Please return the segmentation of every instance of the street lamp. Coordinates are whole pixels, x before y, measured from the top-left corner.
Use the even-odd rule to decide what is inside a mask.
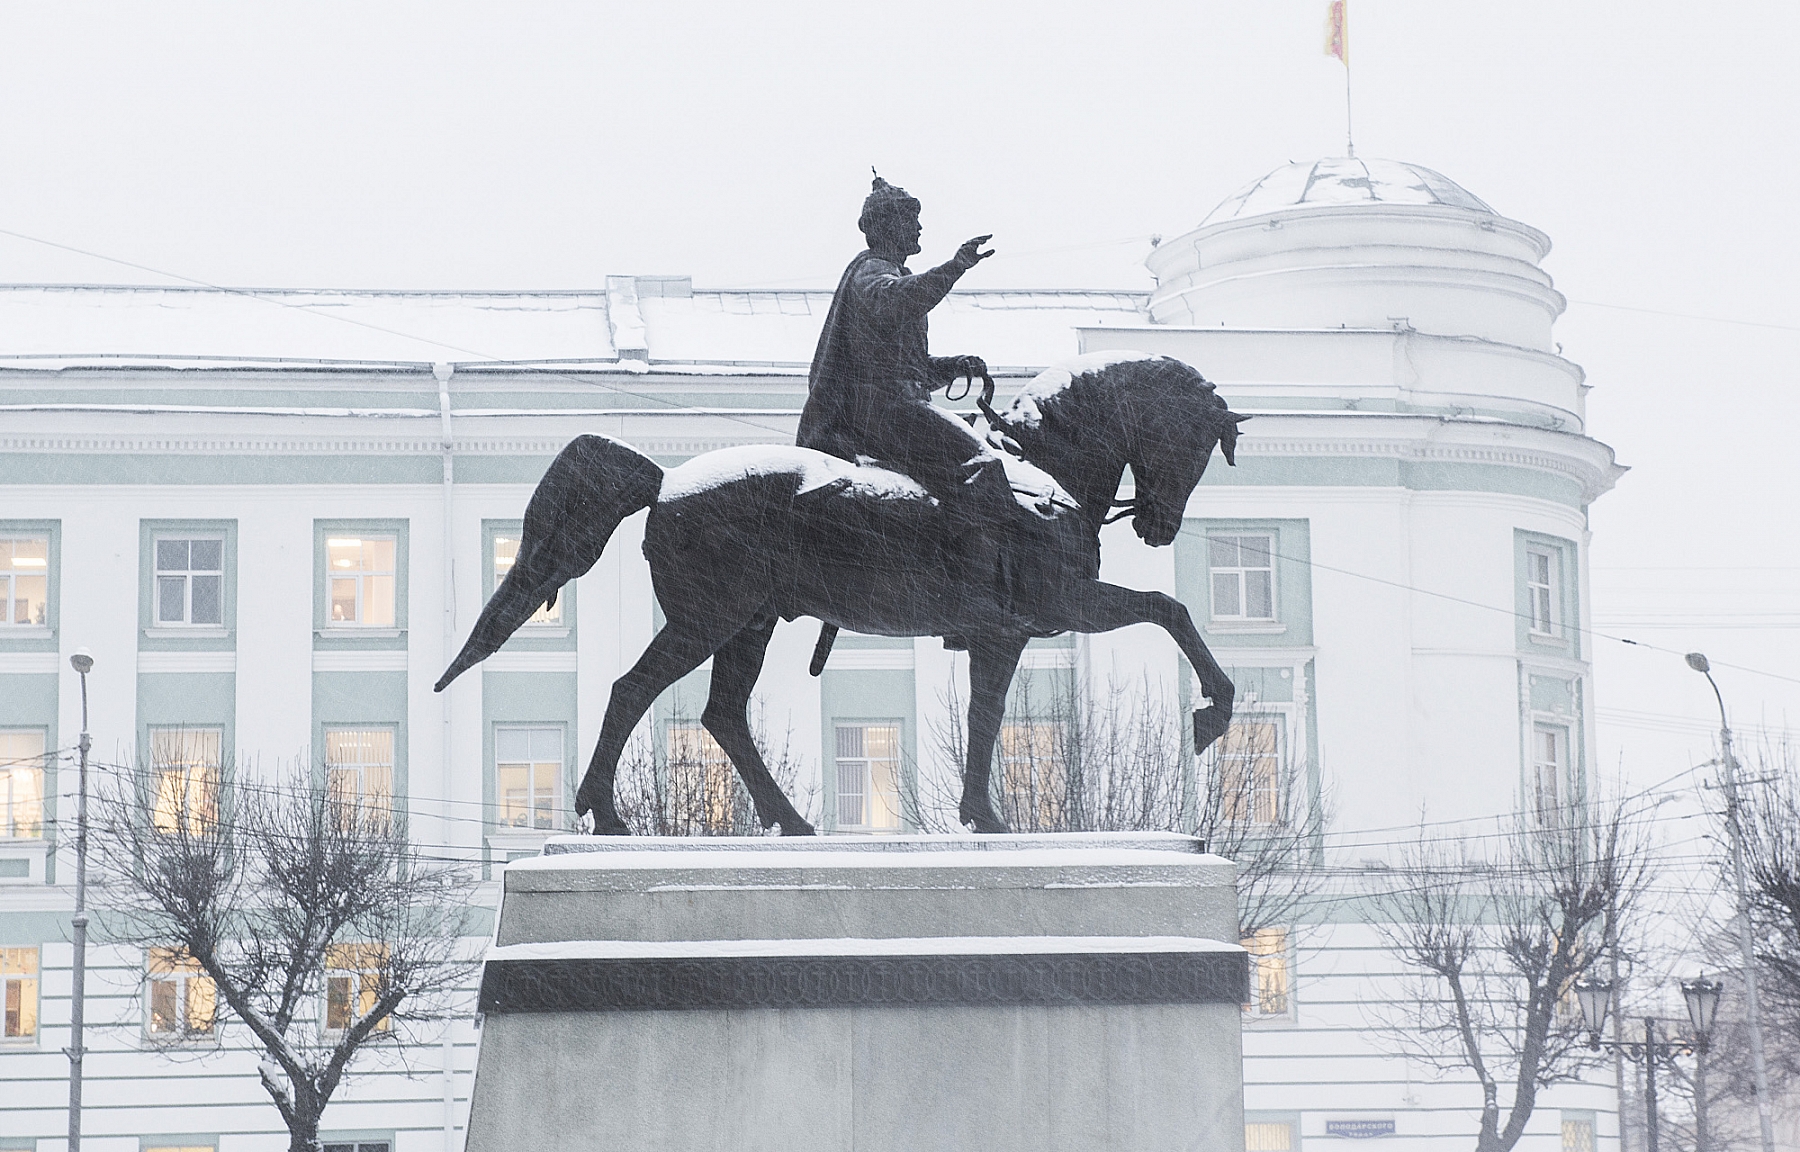
[[[88,919],[85,909],[87,842],[88,755],[91,747],[88,718],[87,676],[95,662],[87,648],[79,648],[70,656],[70,663],[79,676],[81,685],[82,719],[78,746],[79,752],[76,889],[74,914],[72,918],[74,951],[71,992],[71,1044],[65,1051],[70,1063],[68,1126],[68,1152],[79,1152],[81,1139],[82,1082],[84,1048],[83,1039],[85,982],[85,960]]]
[[[1708,1114],[1708,1092],[1706,1078],[1709,1041],[1723,989],[1722,981],[1708,981],[1701,977],[1691,981],[1683,981],[1680,986],[1697,1042],[1695,1047],[1696,1069],[1694,1081],[1696,1152],[1709,1152],[1711,1144]]]
[[[1644,1063],[1646,1079],[1646,1127],[1648,1152],[1659,1152],[1656,1074],[1657,1064],[1683,1054],[1703,1054],[1707,1051],[1722,984],[1701,979],[1681,983],[1693,1030],[1693,1040],[1657,1039],[1655,1017],[1644,1017],[1644,1041],[1601,1041],[1613,989],[1611,982],[1578,981],[1575,990],[1582,1017],[1589,1034],[1589,1049],[1611,1048],[1630,1060]],[[1696,1077],[1697,1145],[1700,1152],[1708,1152],[1703,1073]]]
[[[1711,674],[1709,661],[1703,653],[1691,652],[1684,657],[1688,666],[1706,677],[1715,694],[1721,718],[1720,738],[1724,788],[1727,804],[1727,821],[1738,901],[1738,940],[1745,983],[1746,1007],[1754,1083],[1759,1117],[1762,1152],[1774,1152],[1772,1117],[1760,1016],[1760,1006],[1750,912],[1751,908],[1744,855],[1740,807],[1737,785],[1737,767],[1722,693]]]

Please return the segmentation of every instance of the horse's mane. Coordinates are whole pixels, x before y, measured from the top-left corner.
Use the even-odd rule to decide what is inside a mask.
[[[1020,389],[1003,417],[1008,424],[1033,431],[1062,423],[1090,424],[1100,415],[1095,406],[1103,404],[1110,414],[1123,410],[1150,412],[1191,389],[1199,400],[1198,414],[1217,435],[1219,445],[1228,462],[1233,464],[1239,417],[1231,412],[1213,384],[1187,363],[1165,355],[1131,351],[1103,351],[1074,357],[1044,370]]]

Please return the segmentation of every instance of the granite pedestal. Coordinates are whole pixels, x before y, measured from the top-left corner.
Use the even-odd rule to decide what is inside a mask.
[[[1243,1149],[1240,1023],[1248,960],[1236,943],[1233,866],[1177,835],[1068,834],[1043,836],[768,839],[553,838],[543,855],[507,865],[497,932],[482,975],[483,1029],[467,1146],[471,1150],[908,1150],[1207,1152]]]

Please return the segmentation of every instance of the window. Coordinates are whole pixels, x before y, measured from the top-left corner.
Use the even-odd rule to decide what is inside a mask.
[[[0,537],[0,627],[43,626],[48,624],[47,603],[49,579],[49,540],[47,536]]]
[[[145,1144],[140,1152],[216,1152],[217,1145],[212,1143],[200,1145],[187,1144],[179,1145],[157,1144]]]
[[[1294,1146],[1292,1121],[1251,1121],[1245,1123],[1245,1137],[1244,1146],[1247,1152],[1292,1152]]]
[[[1208,535],[1208,567],[1211,581],[1211,617],[1216,620],[1275,620],[1272,556],[1272,537],[1265,534],[1252,535]]]
[[[223,730],[214,728],[158,727],[150,729],[151,778],[153,783],[152,826],[158,831],[168,835],[184,829],[189,836],[200,836],[211,830],[217,819]]]
[[[1058,830],[1068,825],[1068,789],[1062,726],[1053,720],[1002,724],[998,743],[1002,784],[1007,800],[1007,816],[1026,830]]]
[[[38,1024],[39,950],[35,947],[0,947],[0,984],[4,984],[4,1024],[0,1039],[16,1041],[35,1038]]]
[[[325,1005],[324,1025],[327,1030],[340,1031],[350,1027],[374,1009],[386,983],[388,951],[384,944],[337,944],[329,947],[326,952]],[[390,1031],[392,1017],[384,1017],[375,1027],[376,1032]]]
[[[45,741],[43,730],[0,730],[0,838],[40,838],[43,830],[44,759]]]
[[[1534,805],[1539,821],[1546,826],[1559,826],[1563,821],[1565,813],[1573,801],[1568,752],[1569,730],[1559,725],[1537,724],[1533,726],[1533,760]]]
[[[502,727],[495,731],[496,790],[500,824],[506,828],[548,830],[560,827],[563,770],[562,731],[559,727]]]
[[[1235,719],[1217,745],[1206,753],[1212,758],[1210,777],[1217,790],[1221,816],[1228,821],[1275,826],[1283,820],[1282,723],[1278,718],[1247,717]]]
[[[157,538],[154,543],[155,575],[155,622],[158,626],[219,625],[223,624],[223,539],[216,537],[184,538]]]
[[[667,759],[668,783],[678,825],[686,827],[698,826],[700,831],[711,834],[728,834],[733,831],[739,798],[735,771],[728,756],[703,725],[689,721],[671,721],[667,730]]]
[[[394,808],[393,777],[395,732],[391,729],[334,729],[325,731],[326,750],[325,761],[328,794],[343,808],[360,810],[384,819],[392,816]]]
[[[494,582],[496,586],[510,573],[521,541],[519,535],[502,535],[493,536],[493,558]],[[540,605],[531,617],[526,620],[524,626],[561,624],[563,598],[559,596],[555,604],[548,607]]]
[[[1559,557],[1556,552],[1545,548],[1531,547],[1526,550],[1526,579],[1530,630],[1532,634],[1549,637],[1557,636]]]
[[[1586,1116],[1576,1118],[1565,1115],[1561,1122],[1562,1152],[1594,1152],[1595,1147],[1594,1130],[1594,1119]]]
[[[392,1146],[390,1141],[381,1139],[371,1140],[366,1139],[337,1141],[325,1138],[322,1142],[323,1152],[391,1152]]]
[[[333,536],[326,539],[328,595],[328,627],[394,627],[396,622],[396,566],[397,541],[395,536],[341,537]]]
[[[1283,928],[1263,928],[1242,939],[1240,943],[1250,954],[1250,1000],[1244,1007],[1245,1015],[1252,1017],[1286,1016],[1289,1012],[1291,1001],[1291,972],[1287,930]]]
[[[838,827],[842,828],[892,831],[900,828],[899,767],[900,725],[889,723],[836,725],[836,783]]]
[[[147,996],[146,1029],[152,1036],[162,1038],[212,1036],[216,1021],[216,992],[213,980],[205,975],[199,964],[178,948],[151,948],[147,957]]]

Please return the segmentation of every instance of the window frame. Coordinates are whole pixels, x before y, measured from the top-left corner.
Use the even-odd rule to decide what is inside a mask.
[[[398,612],[399,539],[396,534],[383,532],[360,532],[355,538],[328,535],[326,539],[327,568],[324,576],[327,613],[325,625],[328,629],[350,632],[398,628]],[[358,567],[348,574],[341,574],[332,567],[331,550],[339,541],[346,544],[353,539],[359,549],[358,564],[367,564],[367,545],[385,543],[391,545],[393,552],[391,569]],[[385,621],[368,621],[369,581],[383,578],[391,581],[389,608],[392,619]],[[336,584],[347,580],[354,585],[355,619],[336,619],[331,614],[338,602],[334,589]]]
[[[340,961],[348,955],[353,961],[360,961],[366,948],[386,952],[387,946],[379,943],[359,941],[346,941],[327,945],[320,971],[319,1023],[321,1034],[326,1037],[341,1036],[345,1030],[367,1015],[368,1008],[350,1007],[350,1015],[344,1024],[335,1026],[331,1022],[332,981],[343,979],[353,980],[347,991],[354,997],[353,1004],[367,1003],[371,1008],[380,984],[369,988],[369,977],[380,974],[381,968],[361,965],[350,967]],[[370,1030],[370,1040],[395,1035],[394,1018],[391,1012]]]
[[[152,828],[166,835],[174,833],[182,813],[188,813],[189,835],[205,835],[217,827],[224,792],[225,726],[217,724],[148,724],[145,728],[147,759],[147,815]],[[157,737],[167,733],[217,736],[216,754],[212,761],[189,763],[184,753],[172,767],[158,757]],[[164,786],[170,776],[178,776],[176,790],[184,806],[169,809],[170,827],[162,827]],[[202,790],[199,821],[192,815],[196,786]],[[211,789],[210,799],[203,794],[208,785]]]
[[[16,521],[0,520],[0,541],[43,541],[45,550],[43,605],[43,621],[13,622],[16,584],[19,574],[9,561],[6,569],[0,572],[0,641],[42,640],[55,635],[57,627],[60,565],[60,521]]]
[[[178,947],[154,948],[145,948],[144,973],[143,1034],[146,1040],[157,1045],[193,1044],[209,1045],[218,1043],[221,1032],[217,991],[214,981]],[[180,1027],[171,1029],[154,1028],[156,985],[175,984]],[[203,1029],[191,1027],[192,1007],[190,999],[196,981],[203,983],[212,999],[208,1026]]]
[[[1276,557],[1279,535],[1271,529],[1233,528],[1209,528],[1204,532],[1204,549],[1207,577],[1205,588],[1209,621],[1230,625],[1273,625],[1281,622]],[[1268,579],[1267,593],[1269,613],[1266,617],[1249,615],[1249,574],[1266,572]],[[1218,579],[1224,574],[1234,574],[1240,612],[1222,614],[1218,609]],[[1213,557],[1214,541],[1232,540],[1241,562],[1233,566],[1215,565]],[[1244,540],[1257,539],[1264,541],[1265,566],[1251,566],[1241,563]]]
[[[404,519],[320,519],[314,521],[314,638],[316,647],[337,650],[372,648],[404,649],[407,644],[410,572],[409,522]],[[348,537],[394,539],[393,601],[394,623],[383,625],[354,622],[331,621],[331,585],[330,540]],[[381,573],[358,573],[359,616],[361,612],[362,577]]]
[[[37,1045],[42,1031],[41,1015],[43,966],[41,945],[9,945],[0,948],[0,1047],[24,1047]],[[17,1011],[21,1026],[26,1018],[27,985],[29,993],[31,1032],[9,1033],[10,1022],[6,1017],[7,1006],[14,1001],[12,990],[18,986]],[[13,966],[24,967],[20,957],[30,953],[30,971],[12,971]]]
[[[504,834],[528,835],[562,830],[557,821],[568,817],[568,733],[566,725],[558,723],[507,722],[492,723],[493,747],[492,765],[495,807],[492,822],[494,828]],[[533,776],[538,766],[553,764],[553,787],[551,795],[550,823],[541,827],[535,823],[520,825],[507,822],[508,802],[501,771],[507,766],[526,765]],[[539,733],[556,732],[558,755],[555,761],[532,759],[524,760],[503,760],[501,751],[502,735],[509,732]],[[535,779],[528,779],[526,813],[535,819],[537,786]]]
[[[335,803],[343,802],[333,781],[333,772],[354,768],[357,772],[356,809],[367,810],[367,769],[385,767],[387,775],[385,815],[389,821],[402,820],[399,783],[400,734],[398,725],[393,723],[326,722],[321,726],[322,762],[326,795]],[[335,734],[346,734],[386,736],[388,757],[385,764],[377,760],[341,762],[331,759],[331,737]]]
[[[1570,720],[1562,717],[1549,718],[1534,715],[1529,722],[1531,745],[1528,759],[1531,789],[1531,810],[1540,827],[1560,829],[1569,824],[1578,801],[1573,767],[1574,732]],[[1553,809],[1547,810],[1545,804],[1545,787],[1546,765],[1550,770],[1555,790]],[[1541,738],[1549,736],[1554,759],[1547,760],[1541,754],[1542,747]]]
[[[45,838],[46,813],[49,807],[46,793],[50,780],[48,760],[50,755],[48,730],[41,726],[8,726],[0,727],[0,739],[27,734],[37,735],[39,751],[35,756],[19,756],[0,753],[0,841],[23,842],[42,842]],[[19,822],[16,817],[12,783],[16,775],[36,775],[36,810],[35,831],[22,833],[18,831]],[[33,759],[37,761],[35,768],[28,766],[26,762]]]
[[[1293,1023],[1297,1018],[1295,933],[1291,927],[1282,925],[1261,928],[1240,938],[1239,942],[1248,954],[1249,977],[1247,990],[1249,999],[1241,1006],[1243,1022],[1247,1025],[1275,1022]],[[1279,1008],[1266,1008],[1267,999],[1264,995],[1264,971],[1279,974],[1281,1004]],[[1278,936],[1272,947],[1261,946],[1264,937]]]
[[[1525,549],[1526,566],[1525,585],[1528,607],[1528,632],[1535,638],[1557,640],[1562,638],[1562,615],[1559,603],[1562,591],[1560,550],[1543,544],[1528,542]],[[1544,579],[1540,583],[1536,578],[1536,562],[1542,560],[1544,569]]]
[[[871,834],[899,834],[905,830],[904,801],[905,778],[904,745],[906,731],[903,720],[896,718],[832,718],[831,725],[833,736],[831,770],[834,785],[832,799],[835,830]],[[849,824],[843,820],[845,794],[843,768],[846,762],[861,763],[864,769],[864,788],[857,794],[861,796],[859,816],[873,817],[876,794],[873,765],[878,762],[892,762],[892,823],[877,823],[868,819]],[[867,731],[870,727],[892,729],[893,757],[878,759],[867,755]],[[842,733],[850,728],[863,732],[860,742],[865,751],[863,755],[847,757],[842,754]]]
[[[150,543],[151,583],[150,628],[186,631],[208,629],[215,630],[228,628],[227,595],[228,540],[225,532],[217,530],[152,529]],[[197,621],[193,619],[193,592],[195,577],[215,576],[219,583],[217,604],[219,619],[215,621]],[[183,613],[181,620],[165,620],[162,616],[162,581],[178,576],[183,582]],[[164,569],[161,564],[161,544],[179,541],[189,544],[189,564],[181,569]],[[219,568],[212,570],[194,568],[192,564],[192,545],[197,542],[216,542],[219,546]]]

